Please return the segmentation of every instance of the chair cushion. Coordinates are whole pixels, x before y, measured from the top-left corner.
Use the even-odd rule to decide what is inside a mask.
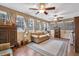
[[[12,49],[8,49],[0,51],[0,56],[3,56],[12,55],[13,53]]]
[[[10,47],[10,43],[2,43],[4,44],[0,44],[0,51],[3,50],[11,48]]]

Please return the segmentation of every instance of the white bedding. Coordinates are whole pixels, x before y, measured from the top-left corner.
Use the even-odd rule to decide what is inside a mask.
[[[58,40],[54,40],[50,39],[50,40],[45,41],[39,44],[33,43],[33,42],[27,45],[27,46],[41,54],[45,56],[60,56],[67,55],[67,44],[68,46],[67,42]]]

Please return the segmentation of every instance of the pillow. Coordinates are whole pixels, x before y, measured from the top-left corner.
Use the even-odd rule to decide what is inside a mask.
[[[36,32],[36,35],[43,35],[45,33],[43,32]]]
[[[32,35],[43,35],[45,33],[41,31],[35,31],[37,32],[32,32]]]
[[[10,43],[2,43],[4,44],[0,44],[0,50],[3,50],[11,48],[10,47]]]
[[[43,37],[47,37],[47,35],[41,35],[38,37],[42,38]]]
[[[32,37],[37,38],[38,38],[38,35],[32,35]]]
[[[49,36],[51,35],[47,34],[45,35]]]

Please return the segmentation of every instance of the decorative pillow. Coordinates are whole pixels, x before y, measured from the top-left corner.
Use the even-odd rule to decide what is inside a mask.
[[[38,38],[38,35],[32,35],[32,37],[37,38]]]
[[[42,37],[46,37],[48,35],[40,35],[39,37],[41,38]]]
[[[3,50],[11,48],[10,47],[10,43],[2,43],[4,44],[0,44],[0,50]]]
[[[35,35],[43,35],[45,33],[43,32],[36,32],[31,34]]]

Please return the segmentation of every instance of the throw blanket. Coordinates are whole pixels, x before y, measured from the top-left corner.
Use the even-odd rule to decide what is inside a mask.
[[[67,55],[67,51],[68,47],[67,49],[68,45],[68,42],[63,41],[59,40],[54,40],[50,39],[48,40],[43,42],[39,44],[33,43],[33,42],[28,44],[27,46],[32,49],[41,54],[41,55],[48,56],[62,56]]]

